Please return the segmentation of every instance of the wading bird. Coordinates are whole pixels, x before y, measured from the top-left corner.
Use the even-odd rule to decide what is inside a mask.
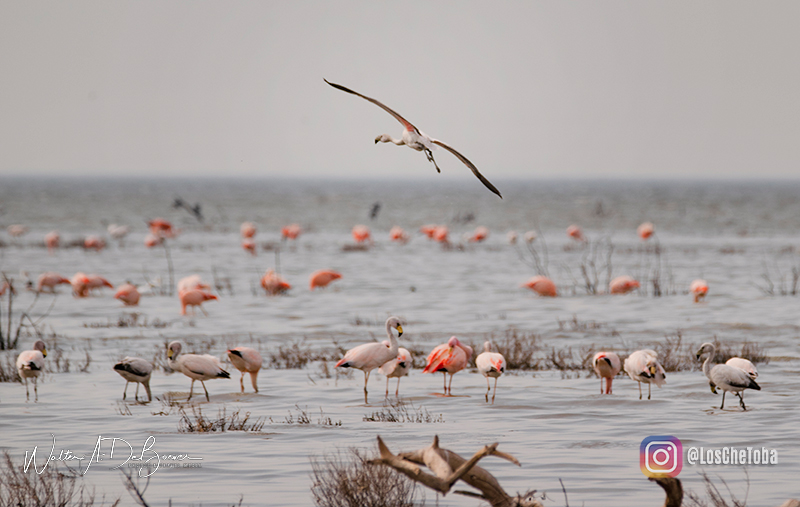
[[[738,367],[725,364],[717,364],[712,367],[711,363],[715,355],[716,351],[715,346],[710,343],[704,343],[697,352],[696,356],[698,361],[704,353],[708,355],[703,364],[703,372],[709,380],[709,384],[713,393],[717,393],[716,388],[722,389],[723,393],[720,409],[724,408],[725,392],[734,392],[739,399],[742,409],[747,410],[743,398],[743,390],[748,389],[761,390],[760,386],[754,380],[746,371]]]
[[[179,292],[179,297],[181,304],[181,315],[187,315],[186,310],[187,306],[192,306],[193,314],[195,313],[194,307],[199,307],[205,316],[209,316],[202,306],[203,302],[211,300],[218,300],[217,296],[199,289],[190,289]]]
[[[326,83],[335,88],[362,98],[380,107],[391,115],[403,125],[404,129],[401,139],[393,139],[389,134],[383,134],[375,138],[375,143],[382,142],[391,142],[399,146],[406,145],[415,150],[424,152],[428,160],[434,164],[437,172],[441,172],[434,159],[432,151],[436,148],[436,144],[450,152],[469,168],[478,179],[491,191],[502,198],[500,192],[481,174],[473,163],[453,148],[441,141],[429,137],[393,110],[375,99],[368,97],[343,86],[325,80]]]
[[[21,352],[18,357],[16,362],[16,366],[20,377],[24,380],[26,388],[26,400],[29,400],[28,378],[31,378],[34,386],[35,396],[35,401],[38,401],[38,392],[37,379],[42,372],[45,364],[44,359],[47,355],[45,344],[41,339],[34,343],[33,349]]]
[[[398,331],[398,337],[403,335],[403,330],[399,318],[392,316],[386,320],[386,332],[389,339],[389,345],[388,347],[382,343],[376,342],[366,343],[355,347],[347,351],[344,357],[336,363],[335,367],[350,367],[362,370],[365,376],[364,392],[365,402],[366,404],[368,393],[367,388],[368,378],[371,371],[398,357],[398,343],[391,330],[394,329]]]
[[[396,396],[399,396],[399,390],[400,378],[407,375],[411,369],[413,364],[412,356],[408,350],[402,347],[398,347],[398,353],[397,357],[383,364],[378,370],[386,376],[386,395],[388,398],[389,390],[389,378],[397,378]],[[382,342],[385,346],[390,347],[390,343],[387,339]]]
[[[633,353],[625,359],[624,366],[625,370],[632,379],[638,382],[640,396],[639,399],[642,399],[641,383],[648,383],[648,401],[651,397],[651,384],[656,384],[658,388],[665,383],[665,371],[658,361],[656,352],[652,350],[640,350]]]
[[[60,284],[71,284],[70,280],[63,277],[59,274],[55,272],[45,272],[40,275],[38,279],[36,288],[37,292],[44,292],[45,288],[49,289],[47,292],[55,293],[56,286]]]
[[[725,364],[739,368],[745,371],[752,379],[756,379],[758,377],[758,373],[757,369],[754,364],[750,361],[746,359],[738,357],[731,357]]]
[[[314,272],[310,276],[310,290],[314,291],[313,290],[317,287],[325,287],[329,284],[336,280],[341,278],[343,276],[338,272],[331,270],[323,269]]]
[[[220,378],[230,378],[229,372],[222,369],[216,357],[206,354],[202,355],[190,354],[181,354],[182,345],[179,341],[174,341],[169,344],[167,354],[170,367],[175,371],[179,371],[191,379],[190,394],[187,400],[190,400],[193,394],[193,385],[195,380],[199,380],[204,389],[207,401],[210,401],[209,395],[204,384],[205,380]]]
[[[244,393],[244,387],[243,380],[245,373],[249,373],[254,392],[258,393],[257,380],[257,375],[262,366],[263,360],[259,352],[251,348],[240,346],[227,351],[228,358],[231,362],[241,373],[240,384],[242,393]]]
[[[631,277],[626,275],[623,275],[612,279],[609,285],[609,290],[611,294],[626,294],[640,287],[640,283]]]
[[[471,347],[460,342],[457,337],[452,336],[447,343],[439,345],[432,350],[427,359],[427,363],[422,373],[429,373],[442,372],[444,375],[444,396],[452,396],[451,390],[453,375],[466,367],[473,353],[473,351]],[[450,382],[448,387],[447,378],[448,372],[450,375]]]
[[[604,378],[606,385],[605,394],[612,394],[612,383],[613,379],[619,372],[621,368],[621,362],[617,354],[603,351],[595,354],[592,361],[592,366],[594,370],[601,379],[601,394],[604,394],[603,383]]]
[[[137,306],[139,302],[140,298],[140,293],[137,288],[137,287],[128,282],[120,286],[114,296],[114,298],[118,299],[123,302],[127,306]]]
[[[152,396],[149,382],[153,369],[153,364],[141,358],[135,357],[126,357],[114,365],[113,369],[126,380],[126,384],[123,394],[123,400],[125,400],[128,384],[132,382],[136,383],[135,400],[138,401],[138,394],[139,384],[143,385],[146,391],[148,397],[148,401],[152,401]]]
[[[492,352],[492,344],[489,340],[484,343],[484,352],[478,355],[475,362],[479,372],[487,379],[487,390],[485,394],[486,403],[489,401],[488,395],[491,389],[489,382],[489,377],[495,378],[494,389],[492,397],[492,405],[494,402],[496,393],[497,379],[504,373],[506,364],[505,358],[500,353]]]
[[[694,298],[694,302],[698,302],[706,296],[708,292],[708,285],[706,281],[702,279],[697,279],[692,281],[690,285],[690,292]]]
[[[551,297],[557,297],[557,291],[556,286],[552,280],[547,277],[540,275],[536,275],[520,286],[528,288],[533,291],[542,296]]]

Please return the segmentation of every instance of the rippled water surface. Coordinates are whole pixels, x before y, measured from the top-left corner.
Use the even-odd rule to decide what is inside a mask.
[[[47,336],[49,370],[39,387],[39,401],[27,403],[20,383],[0,382],[0,444],[19,460],[36,446],[44,459],[55,435],[57,449],[90,456],[99,436],[123,438],[139,451],[150,435],[159,454],[186,454],[202,458],[201,468],[162,468],[153,475],[146,496],[152,504],[233,504],[311,506],[310,459],[353,446],[373,451],[377,434],[394,450],[415,450],[439,434],[442,446],[467,455],[494,441],[520,459],[521,467],[490,457],[481,463],[511,492],[533,489],[547,493],[546,505],[563,505],[562,479],[571,505],[659,505],[663,495],[639,470],[639,443],[649,435],[674,435],[687,447],[720,448],[726,446],[778,449],[777,466],[683,466],[684,487],[702,493],[701,470],[753,505],[777,505],[800,494],[796,479],[800,474],[800,382],[798,297],[791,295],[793,269],[800,269],[800,183],[495,182],[505,196],[502,201],[471,181],[431,179],[435,186],[406,181],[346,182],[271,181],[178,181],[0,180],[0,267],[21,291],[13,303],[15,328],[21,311],[29,309],[34,321],[48,312],[38,328]],[[434,421],[425,423],[368,422],[363,419],[384,408],[385,377],[371,375],[369,404],[363,404],[363,374],[336,375],[331,362],[312,362],[303,369],[265,368],[259,376],[260,393],[238,393],[238,373],[228,364],[233,379],[206,382],[212,400],[192,399],[207,417],[239,410],[265,423],[260,433],[180,434],[178,409],[158,401],[142,404],[120,402],[124,382],[110,367],[125,354],[162,360],[165,342],[182,339],[186,350],[223,356],[227,347],[247,344],[266,357],[292,345],[336,358],[336,350],[383,337],[385,317],[394,314],[405,320],[401,344],[423,355],[453,334],[478,347],[488,337],[535,335],[540,370],[511,371],[499,380],[495,405],[484,403],[485,380],[474,369],[456,374],[451,398],[437,397],[443,379],[414,370],[401,383],[401,398]],[[761,346],[770,361],[758,364],[761,392],[747,391],[745,413],[730,395],[723,410],[698,369],[667,373],[667,384],[640,402],[636,382],[617,376],[612,396],[600,396],[597,378],[582,370],[557,371],[547,357],[570,352],[575,363],[592,350],[607,349],[623,352],[675,343],[680,334],[684,349],[715,338],[738,351],[745,342]],[[24,291],[25,273],[33,281],[43,271],[100,273],[115,284],[169,278],[164,248],[145,249],[146,219],[167,218],[183,230],[169,245],[176,279],[195,273],[225,286],[205,308],[209,315],[181,316],[177,295],[147,295],[136,309],[124,308],[107,289],[88,299],[74,299],[65,285],[54,296]],[[519,285],[536,272],[523,242],[511,247],[505,233],[535,230],[544,266],[559,287],[560,298],[540,298]],[[43,234],[57,228],[65,246],[90,234],[104,234],[106,222],[132,226],[123,247],[112,240],[100,254],[66,246],[50,256],[42,244]],[[609,258],[612,277],[626,273],[643,281],[640,292],[622,296],[587,294],[580,268],[595,265],[601,293],[607,283]],[[92,464],[84,479],[98,491],[132,506],[117,472],[102,462]],[[190,379],[158,369],[150,382],[156,397],[187,397]],[[257,285],[261,272],[275,266],[294,287],[284,296],[267,298]],[[346,251],[352,226],[360,222],[371,227],[375,244],[366,251]],[[324,290],[308,290],[308,274],[322,267],[338,270],[344,277]],[[452,246],[448,250],[416,233],[426,223],[448,224]],[[257,223],[258,256],[252,257],[240,248],[239,226],[244,219]],[[694,278],[706,278],[711,289],[707,301],[693,304],[687,287]],[[294,244],[280,243],[280,226],[298,221],[305,231]],[[171,205],[175,196],[202,205],[204,222]],[[645,244],[635,234],[636,225],[647,220],[656,223],[657,236]],[[413,234],[408,245],[391,244],[387,231],[398,224]],[[565,236],[567,225],[580,224],[592,246],[583,247]],[[488,240],[475,244],[464,238],[480,224],[491,230]],[[448,494],[438,505],[476,505],[476,500]],[[29,226],[27,235],[12,239],[4,230],[13,223]],[[663,296],[654,298],[652,281],[657,269]],[[23,350],[35,339],[28,327],[20,338]],[[8,316],[6,296],[1,299],[4,325]],[[374,203],[381,203],[377,219],[369,216]],[[427,492],[427,504],[436,504],[435,494]]]

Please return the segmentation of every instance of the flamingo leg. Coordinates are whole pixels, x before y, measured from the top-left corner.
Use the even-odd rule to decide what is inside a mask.
[[[191,400],[193,393],[193,385],[195,381],[193,378],[190,387],[190,394],[188,398],[187,397],[187,401]]]
[[[493,394],[491,403],[493,404],[495,399],[497,382],[498,381],[498,377],[495,377],[495,380]]]
[[[138,393],[139,385],[140,385],[137,381],[136,386],[135,397],[135,401],[138,401]],[[126,384],[126,389],[127,387],[127,382]]]
[[[201,310],[205,316],[209,316],[209,315],[202,306],[203,305],[198,305]]]
[[[725,408],[724,407],[724,402],[726,391],[723,390],[722,402],[720,408],[721,409]]]
[[[398,377],[396,392],[396,397],[399,397],[399,391],[400,377]]]
[[[258,392],[257,381],[257,376],[258,372],[257,371],[255,372],[250,372],[250,376],[252,385],[256,393]]]
[[[35,395],[35,402],[38,402],[38,386],[37,377],[34,377],[33,380]]]
[[[123,400],[127,399],[126,398],[126,393],[129,382],[127,381],[126,380],[125,390],[124,388],[123,396]]]
[[[244,389],[243,380],[245,374],[243,371],[241,374],[240,380],[241,392],[244,393]]]
[[[452,382],[454,374],[451,374],[450,376],[450,380],[448,388],[448,394],[451,395],[452,395]]]
[[[485,400],[488,404],[488,395],[491,390],[489,379],[488,375],[487,377],[486,375],[487,387],[487,391],[485,394]]]
[[[736,393],[740,400],[740,404],[743,409],[744,410],[746,411],[747,410],[743,400],[743,392],[739,392],[741,393]]]
[[[639,387],[639,397],[640,401],[642,399],[642,395],[641,382],[638,383]]]
[[[208,393],[206,388],[204,384],[204,381],[201,380],[201,385],[202,385],[205,392],[206,397],[208,402],[210,402],[209,394]]]
[[[387,397],[388,399],[389,391],[389,378],[387,375],[386,382],[386,388],[385,397]]]
[[[365,404],[368,403],[368,395],[367,386],[369,374],[371,372],[365,371],[365,381],[364,390],[365,400]]]
[[[29,389],[28,384],[27,377],[23,377],[25,381],[26,391],[26,401],[29,401]]]
[[[652,399],[651,398],[651,385],[652,384],[648,383],[648,400]]]
[[[447,374],[446,371],[443,371],[443,375],[444,385],[443,389],[445,397],[447,394],[447,377],[446,379]]]
[[[601,389],[600,393],[603,394],[604,394],[603,385],[603,377],[600,377],[601,385]]]
[[[424,151],[428,160],[429,161],[433,163],[437,171],[437,173],[441,173],[440,169],[436,163],[433,156],[432,151],[426,148],[425,147]]]

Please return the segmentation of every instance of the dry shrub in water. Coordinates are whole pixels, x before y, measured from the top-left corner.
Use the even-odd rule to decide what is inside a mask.
[[[717,487],[711,480],[705,472],[701,472],[708,500],[702,498],[697,494],[693,492],[687,492],[684,504],[688,507],[746,507],[747,503],[747,492],[745,495],[745,499],[741,500],[735,497],[725,481],[721,479],[722,484],[730,496],[730,501],[727,501]],[[746,478],[748,492],[749,490],[749,477]],[[747,475],[746,469],[745,474]]]
[[[541,348],[538,343],[539,337],[533,333],[529,334],[522,333],[515,329],[506,329],[503,336],[496,339],[493,335],[488,338],[494,345],[496,351],[502,354],[506,361],[507,369],[512,370],[541,370],[543,358],[536,358],[535,354],[541,350]]]
[[[412,404],[407,404],[401,400],[391,401],[380,412],[374,412],[370,415],[363,416],[362,420],[366,422],[431,423],[439,423],[444,422],[443,415],[434,416],[429,413],[427,409],[420,407],[416,407]]]
[[[681,331],[676,331],[675,335],[666,335],[664,341],[656,344],[654,349],[657,353],[659,362],[664,368],[666,372],[685,371],[695,371],[702,368],[703,361],[697,359],[696,353],[701,343],[684,343]],[[744,342],[738,351],[730,344],[726,342],[720,342],[716,335],[710,342],[714,344],[716,351],[715,355],[712,359],[712,363],[721,364],[733,357],[740,357],[749,360],[755,364],[768,362],[768,357],[762,346],[753,342]]]
[[[78,472],[68,469],[64,471],[60,470],[51,462],[40,475],[33,470],[33,465],[25,472],[22,463],[14,463],[9,453],[5,451],[0,466],[0,507],[15,507],[26,506],[49,507],[89,507],[95,505],[95,492],[87,490]],[[121,503],[119,498],[109,504],[114,507]],[[105,505],[104,499],[99,505]]]
[[[315,350],[303,341],[301,342],[294,342],[288,345],[280,345],[276,351],[268,354],[267,360],[270,367],[276,369],[303,369],[309,362],[330,360],[329,354]]]
[[[327,455],[320,459],[311,456],[312,478],[311,490],[315,504],[319,507],[414,507],[417,488],[414,482],[388,467],[368,464],[369,458],[356,448],[351,448],[346,452],[340,451],[336,454]],[[415,505],[424,505],[424,497],[420,504]]]
[[[250,412],[245,413],[244,416],[240,416],[240,411],[236,410],[229,416],[226,415],[226,411],[224,407],[218,414],[216,419],[206,417],[202,413],[201,409],[193,405],[191,406],[192,414],[188,414],[183,407],[179,408],[179,412],[181,415],[178,425],[178,429],[179,433],[210,432],[241,431],[248,432],[260,432],[265,423],[264,418],[259,418],[250,423]]]
[[[15,363],[15,359],[14,355],[7,353],[3,353],[0,359],[0,382],[21,382]]]

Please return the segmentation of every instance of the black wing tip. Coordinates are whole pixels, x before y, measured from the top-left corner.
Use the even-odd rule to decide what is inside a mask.
[[[223,370],[218,374],[219,379],[220,378],[230,378],[230,374],[227,371]]]

